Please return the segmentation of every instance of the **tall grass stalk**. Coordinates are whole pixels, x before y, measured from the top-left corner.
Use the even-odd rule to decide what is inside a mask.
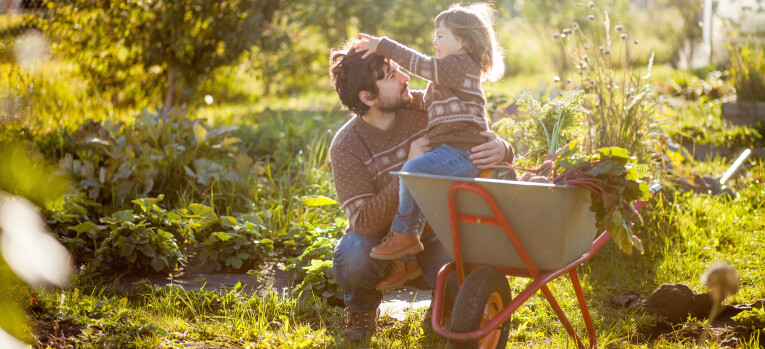
[[[620,24],[612,28],[608,13],[596,11],[589,18],[598,18],[606,37],[601,41],[592,39],[582,29],[574,22],[571,29],[564,30],[564,34],[558,37],[566,55],[575,64],[579,85],[585,92],[589,110],[588,124],[589,136],[586,143],[589,152],[602,147],[618,146],[627,149],[630,154],[644,155],[643,143],[648,134],[649,128],[653,121],[654,108],[656,103],[653,99],[654,92],[649,81],[653,60],[652,53],[645,73],[641,75],[640,69],[635,66],[630,53],[630,46],[639,44],[638,40],[632,40]],[[612,43],[612,30],[618,37],[618,43]],[[616,57],[611,57],[615,48],[619,50]]]

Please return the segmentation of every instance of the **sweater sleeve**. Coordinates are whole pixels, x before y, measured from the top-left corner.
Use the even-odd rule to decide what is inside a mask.
[[[378,53],[394,61],[411,73],[421,78],[452,89],[472,92],[476,87],[480,88],[480,70],[468,55],[464,54],[454,54],[440,59],[422,54],[399,43],[386,37],[382,37],[377,49]]]
[[[364,162],[346,147],[330,147],[330,158],[336,191],[344,212],[349,221],[349,228],[361,234],[373,236],[384,236],[388,231],[397,211],[399,181],[393,180],[375,193],[375,178],[367,171]]]

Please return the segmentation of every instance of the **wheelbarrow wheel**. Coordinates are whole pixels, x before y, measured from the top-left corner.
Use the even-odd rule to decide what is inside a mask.
[[[450,331],[454,333],[465,333],[474,331],[482,327],[497,315],[512,299],[509,285],[505,274],[497,268],[489,266],[481,266],[469,273],[460,289],[456,298],[452,312]],[[452,349],[477,348],[504,348],[508,338],[510,323],[509,316],[500,326],[485,337],[472,341],[465,342],[449,341],[446,347]]]

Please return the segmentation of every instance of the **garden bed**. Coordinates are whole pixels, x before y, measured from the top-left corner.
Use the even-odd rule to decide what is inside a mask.
[[[746,149],[751,149],[752,153],[752,157],[759,158],[765,158],[765,147],[731,147],[719,146],[711,144],[705,144],[683,143],[683,145],[693,156],[695,160],[702,161],[719,156],[729,158],[735,158],[739,155]]]
[[[723,103],[722,108],[722,118],[730,122],[735,125],[753,125],[761,121],[765,121],[765,102],[753,101],[741,101],[737,102],[733,102]]]

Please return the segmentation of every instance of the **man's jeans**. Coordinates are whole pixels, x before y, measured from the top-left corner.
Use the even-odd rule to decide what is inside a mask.
[[[433,150],[405,162],[401,171],[408,172],[463,177],[474,177],[479,172],[475,165],[468,159],[469,153],[458,150],[445,145],[439,145]],[[426,221],[421,211],[401,179],[400,178],[399,201],[398,212],[392,223],[390,231],[398,234],[412,236],[421,234]]]
[[[370,258],[369,254],[372,248],[381,243],[381,238],[361,234],[352,231],[345,234],[338,243],[334,252],[334,270],[337,281],[344,292],[345,303],[352,312],[367,312],[376,310],[382,301],[382,293],[375,289],[376,284],[384,278],[389,261]],[[420,238],[425,249],[416,255],[417,262],[424,271],[423,279],[432,290],[435,286],[437,275],[441,267],[452,260],[447,253],[434,233],[427,232]],[[453,275],[450,275],[448,297],[456,297],[456,281]]]

